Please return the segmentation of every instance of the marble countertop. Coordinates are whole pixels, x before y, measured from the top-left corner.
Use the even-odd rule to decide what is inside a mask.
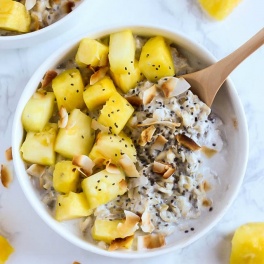
[[[196,0],[99,0],[91,2],[91,6],[87,11],[87,15],[75,23],[67,31],[55,38],[30,48],[10,50],[0,50],[0,149],[0,164],[7,164],[12,171],[12,163],[6,161],[5,152],[11,145],[12,120],[20,94],[32,74],[45,58],[74,36],[84,32],[89,28],[101,27],[106,24],[115,24],[120,22],[169,26],[181,31],[199,43],[203,45],[219,60],[230,53],[246,41],[264,26],[264,0],[244,0],[227,19],[218,23],[210,19],[201,11]],[[222,219],[212,230],[199,240],[185,248],[166,255],[142,260],[126,260],[126,263],[132,264],[181,263],[195,264],[200,263],[207,264],[228,263],[231,247],[231,240],[235,229],[241,225],[248,222],[264,221],[263,189],[264,183],[264,139],[263,135],[264,125],[263,119],[264,113],[263,103],[264,91],[264,76],[263,72],[264,64],[264,47],[262,47],[240,65],[230,76],[235,85],[245,110],[248,123],[250,148],[247,169],[242,187],[235,201]],[[112,264],[123,263],[125,260],[102,257],[77,248],[52,231],[39,217],[28,203],[22,191],[14,174],[13,181],[8,189],[0,185],[0,233],[8,238],[15,249],[8,262],[12,263],[65,264],[77,261],[83,264],[95,262],[99,264],[107,263]]]

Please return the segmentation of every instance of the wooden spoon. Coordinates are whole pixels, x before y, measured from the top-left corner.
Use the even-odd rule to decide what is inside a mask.
[[[264,44],[264,27],[255,35],[239,48],[229,55],[216,63],[202,70],[181,76],[191,85],[191,91],[195,94],[204,102],[205,102],[210,108],[218,91],[228,76],[239,64],[256,50]]]

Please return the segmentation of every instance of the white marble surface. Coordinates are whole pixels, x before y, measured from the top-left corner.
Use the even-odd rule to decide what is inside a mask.
[[[0,164],[7,164],[12,170],[12,164],[7,162],[4,155],[5,151],[11,144],[11,138],[12,120],[18,99],[25,85],[34,71],[48,55],[70,39],[90,28],[100,27],[106,24],[115,24],[121,21],[126,22],[155,24],[173,27],[183,32],[204,46],[219,59],[227,55],[242,44],[264,26],[264,0],[244,0],[228,18],[221,22],[214,22],[201,12],[196,0],[97,0],[92,3],[86,17],[80,18],[81,22],[75,24],[66,32],[55,39],[51,39],[46,42],[32,48],[12,50],[0,50],[0,149]],[[237,198],[222,220],[205,236],[190,246],[172,253],[151,259],[137,260],[126,260],[126,263],[134,264],[179,263],[186,263],[191,264],[200,263],[207,264],[228,263],[230,252],[232,234],[237,227],[246,222],[264,221],[263,189],[264,183],[264,139],[263,135],[264,125],[263,119],[264,113],[263,103],[264,91],[264,76],[263,72],[264,64],[264,47],[262,47],[238,67],[231,75],[244,107],[248,121],[250,146],[248,165],[243,185]],[[124,260],[101,257],[77,248],[66,241],[52,231],[36,214],[27,201],[19,185],[15,175],[13,181],[8,190],[0,185],[0,233],[8,237],[15,250],[7,263],[31,263],[48,264],[52,263],[61,264],[77,261],[83,264],[95,262],[99,264],[107,263],[111,264],[124,262]]]

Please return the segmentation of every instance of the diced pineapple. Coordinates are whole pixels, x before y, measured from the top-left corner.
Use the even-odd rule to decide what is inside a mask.
[[[77,109],[75,109],[70,112],[68,123],[65,128],[60,128],[58,134],[55,144],[55,151],[67,158],[71,159],[75,156],[80,155],[88,155],[92,147],[94,141],[95,133],[91,127],[91,123],[92,119],[84,113]]]
[[[56,162],[55,168],[53,174],[53,186],[56,191],[63,193],[76,192],[78,183],[79,181],[79,171],[76,166],[72,164],[72,161],[66,160],[65,160],[57,163]]]
[[[230,260],[230,264],[264,264],[264,223],[258,222],[260,223],[250,223],[243,225],[237,229],[232,240],[232,248]]]
[[[133,113],[134,109],[126,99],[122,96],[116,92],[106,101],[106,103],[101,110],[98,120],[98,122],[105,126],[109,127],[110,131],[111,132],[115,134],[119,134],[121,130],[122,130]]]
[[[84,99],[85,103],[89,110],[93,110],[97,107],[105,103],[116,91],[116,89],[114,85],[112,80],[107,76],[106,75],[103,79],[93,85],[88,85],[85,90],[83,94]]]
[[[59,221],[69,220],[71,219],[83,217],[91,215],[93,211],[89,206],[85,195],[83,192],[79,193],[70,192],[66,195],[58,195],[55,210],[55,219]]]
[[[85,39],[82,39],[79,45],[76,55],[75,60],[78,65],[78,66],[83,67],[90,65],[93,67],[102,66],[106,66],[108,63],[108,54],[109,50],[108,46],[105,45],[96,40],[87,38],[83,38]]]
[[[164,38],[160,36],[155,36],[157,37],[150,38],[144,45],[141,52],[139,62],[139,67],[141,71],[148,80],[155,82],[163,77],[175,75],[175,71],[172,56],[169,47]]]
[[[65,107],[68,112],[76,108],[78,109],[82,109],[85,105],[83,98],[83,92],[84,86],[83,82],[82,77],[79,70],[77,69],[69,69],[64,71],[52,80],[52,86],[57,102],[59,110],[63,105]]]
[[[121,236],[119,232],[118,231],[117,227],[119,223],[124,223],[124,220],[112,220],[112,221],[101,219],[96,219],[92,228],[91,232],[93,239],[99,241],[103,241],[109,244],[114,240],[117,238],[121,238]]]
[[[42,165],[52,165],[55,163],[56,153],[55,155],[54,145],[57,133],[57,124],[52,123],[48,123],[41,132],[28,132],[25,140],[21,147],[22,156],[25,161],[30,163],[34,163]]]
[[[30,99],[27,103],[23,111],[22,116],[22,123],[25,130],[28,131],[38,132],[42,131],[46,124],[47,124],[53,113],[55,97],[53,92],[48,92],[44,93],[36,92]]]
[[[23,4],[16,1],[8,0],[0,0],[0,28],[6,30],[16,31],[18,32],[25,33],[30,31],[30,24],[31,20],[29,12],[28,12]]]
[[[125,74],[129,72],[132,72],[134,68],[135,52],[136,49],[135,44],[135,40],[131,30],[125,30],[125,31],[114,33],[110,35],[109,50],[109,59],[110,67],[111,71],[117,74]]]
[[[14,252],[14,249],[10,244],[6,238],[0,235],[0,264],[4,264],[8,259],[10,255]]]
[[[127,154],[132,161],[135,162],[137,161],[136,156],[136,150],[132,141],[123,131],[118,135],[116,135],[104,133],[99,133],[97,136],[96,141],[89,155],[89,157],[93,160],[97,159],[98,158],[103,158],[106,160],[111,160],[112,163],[117,164],[122,157],[122,154]]]
[[[127,190],[127,186],[125,180],[125,176],[123,171],[118,169],[116,173],[111,173],[106,170],[103,170],[84,179],[81,184],[83,190],[86,195],[90,209],[94,209],[100,205],[105,204],[114,199],[119,195],[123,195]]]
[[[138,65],[138,61],[135,61],[134,65],[134,69],[129,72],[127,72],[123,74],[119,74],[112,72],[111,73],[113,79],[117,87],[118,87],[125,93],[127,93],[130,89],[135,88],[138,83],[139,82],[143,79],[143,75],[140,70]]]

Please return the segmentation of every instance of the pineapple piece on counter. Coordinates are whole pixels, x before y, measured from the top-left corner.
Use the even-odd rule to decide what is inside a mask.
[[[84,179],[81,184],[83,190],[86,195],[90,209],[94,209],[100,205],[105,204],[114,199],[119,195],[123,195],[127,190],[127,185],[125,179],[125,175],[123,171],[117,168],[115,173],[111,173],[106,170],[103,170]]]
[[[42,131],[46,124],[47,124],[53,113],[55,98],[54,93],[50,92],[43,93],[37,92],[33,94],[33,95],[27,103],[23,111],[22,116],[22,123],[25,130],[28,131],[38,132]]]
[[[91,127],[91,123],[92,119],[84,113],[77,109],[75,109],[70,112],[68,123],[65,128],[60,128],[58,134],[55,144],[55,151],[62,155],[64,157],[71,159],[75,156],[82,155],[88,155],[92,147],[94,140],[95,135],[94,131]]]
[[[22,156],[25,161],[30,163],[34,163],[42,165],[53,165],[55,162],[56,156],[54,148],[54,145],[57,133],[58,127],[57,129],[57,124],[52,123],[48,123],[41,132],[28,132],[26,136],[26,138],[21,147]]]
[[[103,79],[97,82],[93,85],[90,85],[86,86],[86,90],[84,91],[83,96],[85,103],[89,110],[93,110],[99,106],[105,103],[116,91],[116,89],[112,81],[109,76],[105,76]]]
[[[118,87],[125,93],[126,93],[131,89],[136,87],[139,81],[140,82],[143,78],[143,76],[140,70],[138,65],[138,61],[135,61],[133,70],[130,71],[123,74],[119,74],[112,72],[111,71],[111,75],[117,87]]]
[[[79,67],[84,67],[88,65],[91,65],[92,67],[103,66],[109,65],[108,64],[108,54],[109,50],[108,46],[105,45],[96,40],[87,38],[83,38],[85,39],[82,39],[79,45],[75,58],[75,60]]]
[[[10,244],[6,238],[0,235],[0,264],[2,264],[6,263],[6,262],[11,254],[14,252],[14,249]]]
[[[0,0],[0,29],[15,31],[22,33],[26,33],[30,31],[30,27],[31,19],[30,15],[26,8],[23,4],[16,1],[8,0]]]
[[[139,62],[139,67],[141,71],[144,75],[149,81],[154,82],[158,81],[160,78],[168,76],[175,76],[175,71],[173,61],[169,45],[166,42],[164,38],[160,36],[155,36],[157,37],[150,38],[144,45],[141,52]]]
[[[101,219],[96,219],[92,228],[91,232],[93,239],[99,241],[103,241],[109,244],[114,240],[117,238],[120,238],[121,236],[117,228],[118,224],[120,223],[124,223],[124,220],[112,220],[112,221]]]
[[[230,260],[230,264],[264,264],[264,223],[250,223],[243,225],[237,229],[232,240],[232,248]]]
[[[125,74],[129,72],[132,72],[134,68],[135,52],[136,48],[135,44],[135,40],[133,34],[131,30],[120,31],[122,32],[113,33],[110,35],[109,50],[109,59],[110,67],[111,71],[117,74]]]
[[[59,74],[59,75],[52,80],[52,87],[57,101],[58,107],[59,110],[63,105],[65,107],[68,112],[76,108],[78,109],[82,109],[85,105],[83,98],[83,94],[84,86],[81,74],[79,70],[77,69],[68,69]]]
[[[106,102],[106,103],[101,110],[98,120],[98,122],[105,126],[109,127],[110,132],[114,134],[119,134],[120,132],[124,127],[129,119],[132,115],[134,111],[134,109],[126,99],[118,93],[116,91]]]
[[[78,167],[72,164],[72,161],[66,160],[56,163],[55,168],[53,174],[53,186],[56,191],[59,192],[63,193],[76,192],[79,181],[80,171],[79,173]]]
[[[87,201],[85,194],[83,192],[79,193],[69,192],[68,194],[64,195],[58,195],[55,210],[55,219],[58,221],[70,220],[76,218],[85,217],[90,215],[94,212],[90,208]]]
[[[106,160],[111,160],[112,163],[117,164],[122,157],[122,154],[127,154],[131,160],[135,163],[137,161],[136,156],[136,150],[132,141],[122,130],[119,135],[115,135],[111,134],[103,133],[102,132],[97,135],[96,141],[89,155],[89,157],[93,160],[102,158]]]

